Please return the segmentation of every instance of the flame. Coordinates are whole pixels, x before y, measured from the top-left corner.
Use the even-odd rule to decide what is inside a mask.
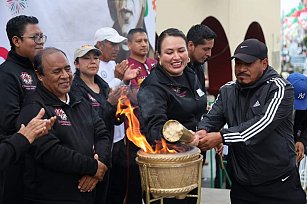
[[[177,153],[176,150],[170,150],[167,146],[166,140],[162,138],[161,141],[161,146],[158,142],[156,145],[155,151],[154,152],[155,154],[162,153]],[[162,149],[161,147],[162,144]]]
[[[137,146],[143,150],[148,153],[158,154],[159,153],[178,153],[174,150],[170,150],[167,146],[167,144],[163,137],[161,143],[157,143],[155,149],[155,151],[152,147],[147,141],[145,136],[141,134],[140,129],[140,124],[136,116],[133,111],[134,110],[129,99],[126,95],[122,95],[119,99],[119,101],[117,105],[117,110],[116,115],[122,115],[124,114],[128,120],[128,127],[126,131],[127,138],[131,141]]]

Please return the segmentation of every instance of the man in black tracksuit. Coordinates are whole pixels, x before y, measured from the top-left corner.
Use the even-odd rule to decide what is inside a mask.
[[[64,53],[56,48],[47,48],[36,56],[34,62],[34,67],[37,68],[37,74],[39,81],[36,90],[32,96],[26,99],[24,106],[20,114],[19,123],[27,123],[34,113],[42,107],[46,110],[46,117],[57,116],[57,120],[54,125],[49,134],[35,141],[25,159],[25,170],[24,183],[25,187],[24,196],[24,203],[29,204],[94,204],[95,192],[94,188],[98,181],[102,179],[110,163],[110,156],[111,148],[110,136],[102,119],[99,118],[98,114],[87,101],[68,93],[72,82],[72,75],[70,66]],[[95,158],[94,154],[98,154],[98,158]]]
[[[199,148],[207,150],[216,146],[222,142],[229,145],[229,161],[233,177],[233,181],[230,195],[232,204],[285,204],[292,203],[301,204],[306,203],[306,196],[301,186],[298,171],[296,167],[296,158],[293,137],[293,120],[292,116],[293,108],[293,89],[290,83],[279,76],[275,70],[268,65],[267,52],[267,48],[265,44],[255,39],[248,39],[243,42],[236,48],[235,53],[232,59],[235,59],[235,73],[237,81],[228,83],[221,87],[219,94],[211,110],[198,125],[199,131],[195,134],[200,137]],[[225,123],[228,124],[228,128],[222,129]]]
[[[42,32],[38,24],[38,20],[37,17],[21,15],[22,16],[17,16],[9,20],[6,26],[6,30],[9,41],[10,41],[11,49],[8,54],[6,61],[0,65],[0,128],[0,140],[5,140],[15,133],[20,128],[15,125],[24,99],[27,94],[31,94],[36,89],[37,80],[32,64],[34,57],[38,51],[42,50],[47,37]],[[0,176],[0,203],[8,204],[13,203],[21,203],[22,185],[22,163],[18,161],[12,165],[4,172],[0,172],[1,175],[6,175],[4,177]]]

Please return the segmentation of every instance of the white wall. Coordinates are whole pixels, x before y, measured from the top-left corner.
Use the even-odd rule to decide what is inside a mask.
[[[232,55],[234,50],[239,43],[243,41],[248,27],[252,22],[256,21],[261,25],[269,52],[269,59],[270,63],[275,69],[280,70],[280,63],[278,57],[281,45],[280,7],[280,0],[157,0],[156,25],[156,30],[159,35],[165,28],[174,27],[179,29],[186,33],[191,26],[202,22],[207,16],[212,16],[219,20],[223,27],[227,35]]]

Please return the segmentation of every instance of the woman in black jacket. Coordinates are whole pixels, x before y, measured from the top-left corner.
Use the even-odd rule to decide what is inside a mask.
[[[184,125],[187,129],[195,131],[197,124],[206,110],[207,103],[206,94],[202,91],[201,86],[194,71],[187,67],[189,60],[187,48],[187,40],[184,34],[179,30],[171,28],[162,32],[158,39],[158,47],[157,47],[159,62],[157,66],[143,82],[138,93],[138,100],[140,108],[141,118],[141,128],[149,143],[154,144],[156,140],[160,140],[163,138],[162,129],[165,122],[171,119],[177,120]],[[166,203],[197,203],[195,198],[183,199],[185,200],[169,199],[164,199]]]
[[[71,91],[75,94],[80,96],[84,98],[91,103],[92,107],[99,113],[99,117],[103,119],[110,134],[110,146],[114,145],[113,144],[114,126],[117,120],[115,118],[117,102],[121,94],[127,88],[121,87],[115,91],[111,91],[107,82],[106,82],[99,76],[97,74],[99,67],[99,57],[101,54],[100,50],[90,45],[83,45],[75,51],[74,58],[74,63],[76,67],[76,71],[74,77]],[[104,177],[102,182],[98,183],[96,187],[96,196],[95,203],[106,203],[107,194],[108,190],[109,182],[110,171],[108,170]]]

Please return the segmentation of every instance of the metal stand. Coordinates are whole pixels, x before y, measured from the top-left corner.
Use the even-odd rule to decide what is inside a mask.
[[[145,164],[143,164],[143,166],[146,178],[143,180],[147,180],[146,181],[145,189],[142,189],[145,191],[146,197],[146,204],[150,204],[152,202],[160,200],[160,204],[163,204],[163,200],[165,197],[152,198],[151,200],[150,195],[150,188],[148,180],[149,182],[149,177],[148,166]],[[202,169],[202,165],[203,157],[201,154],[198,163],[198,184],[197,189],[198,187],[197,194],[187,194],[186,198],[187,197],[196,197],[197,199],[197,204],[200,204],[201,198],[201,187]]]

